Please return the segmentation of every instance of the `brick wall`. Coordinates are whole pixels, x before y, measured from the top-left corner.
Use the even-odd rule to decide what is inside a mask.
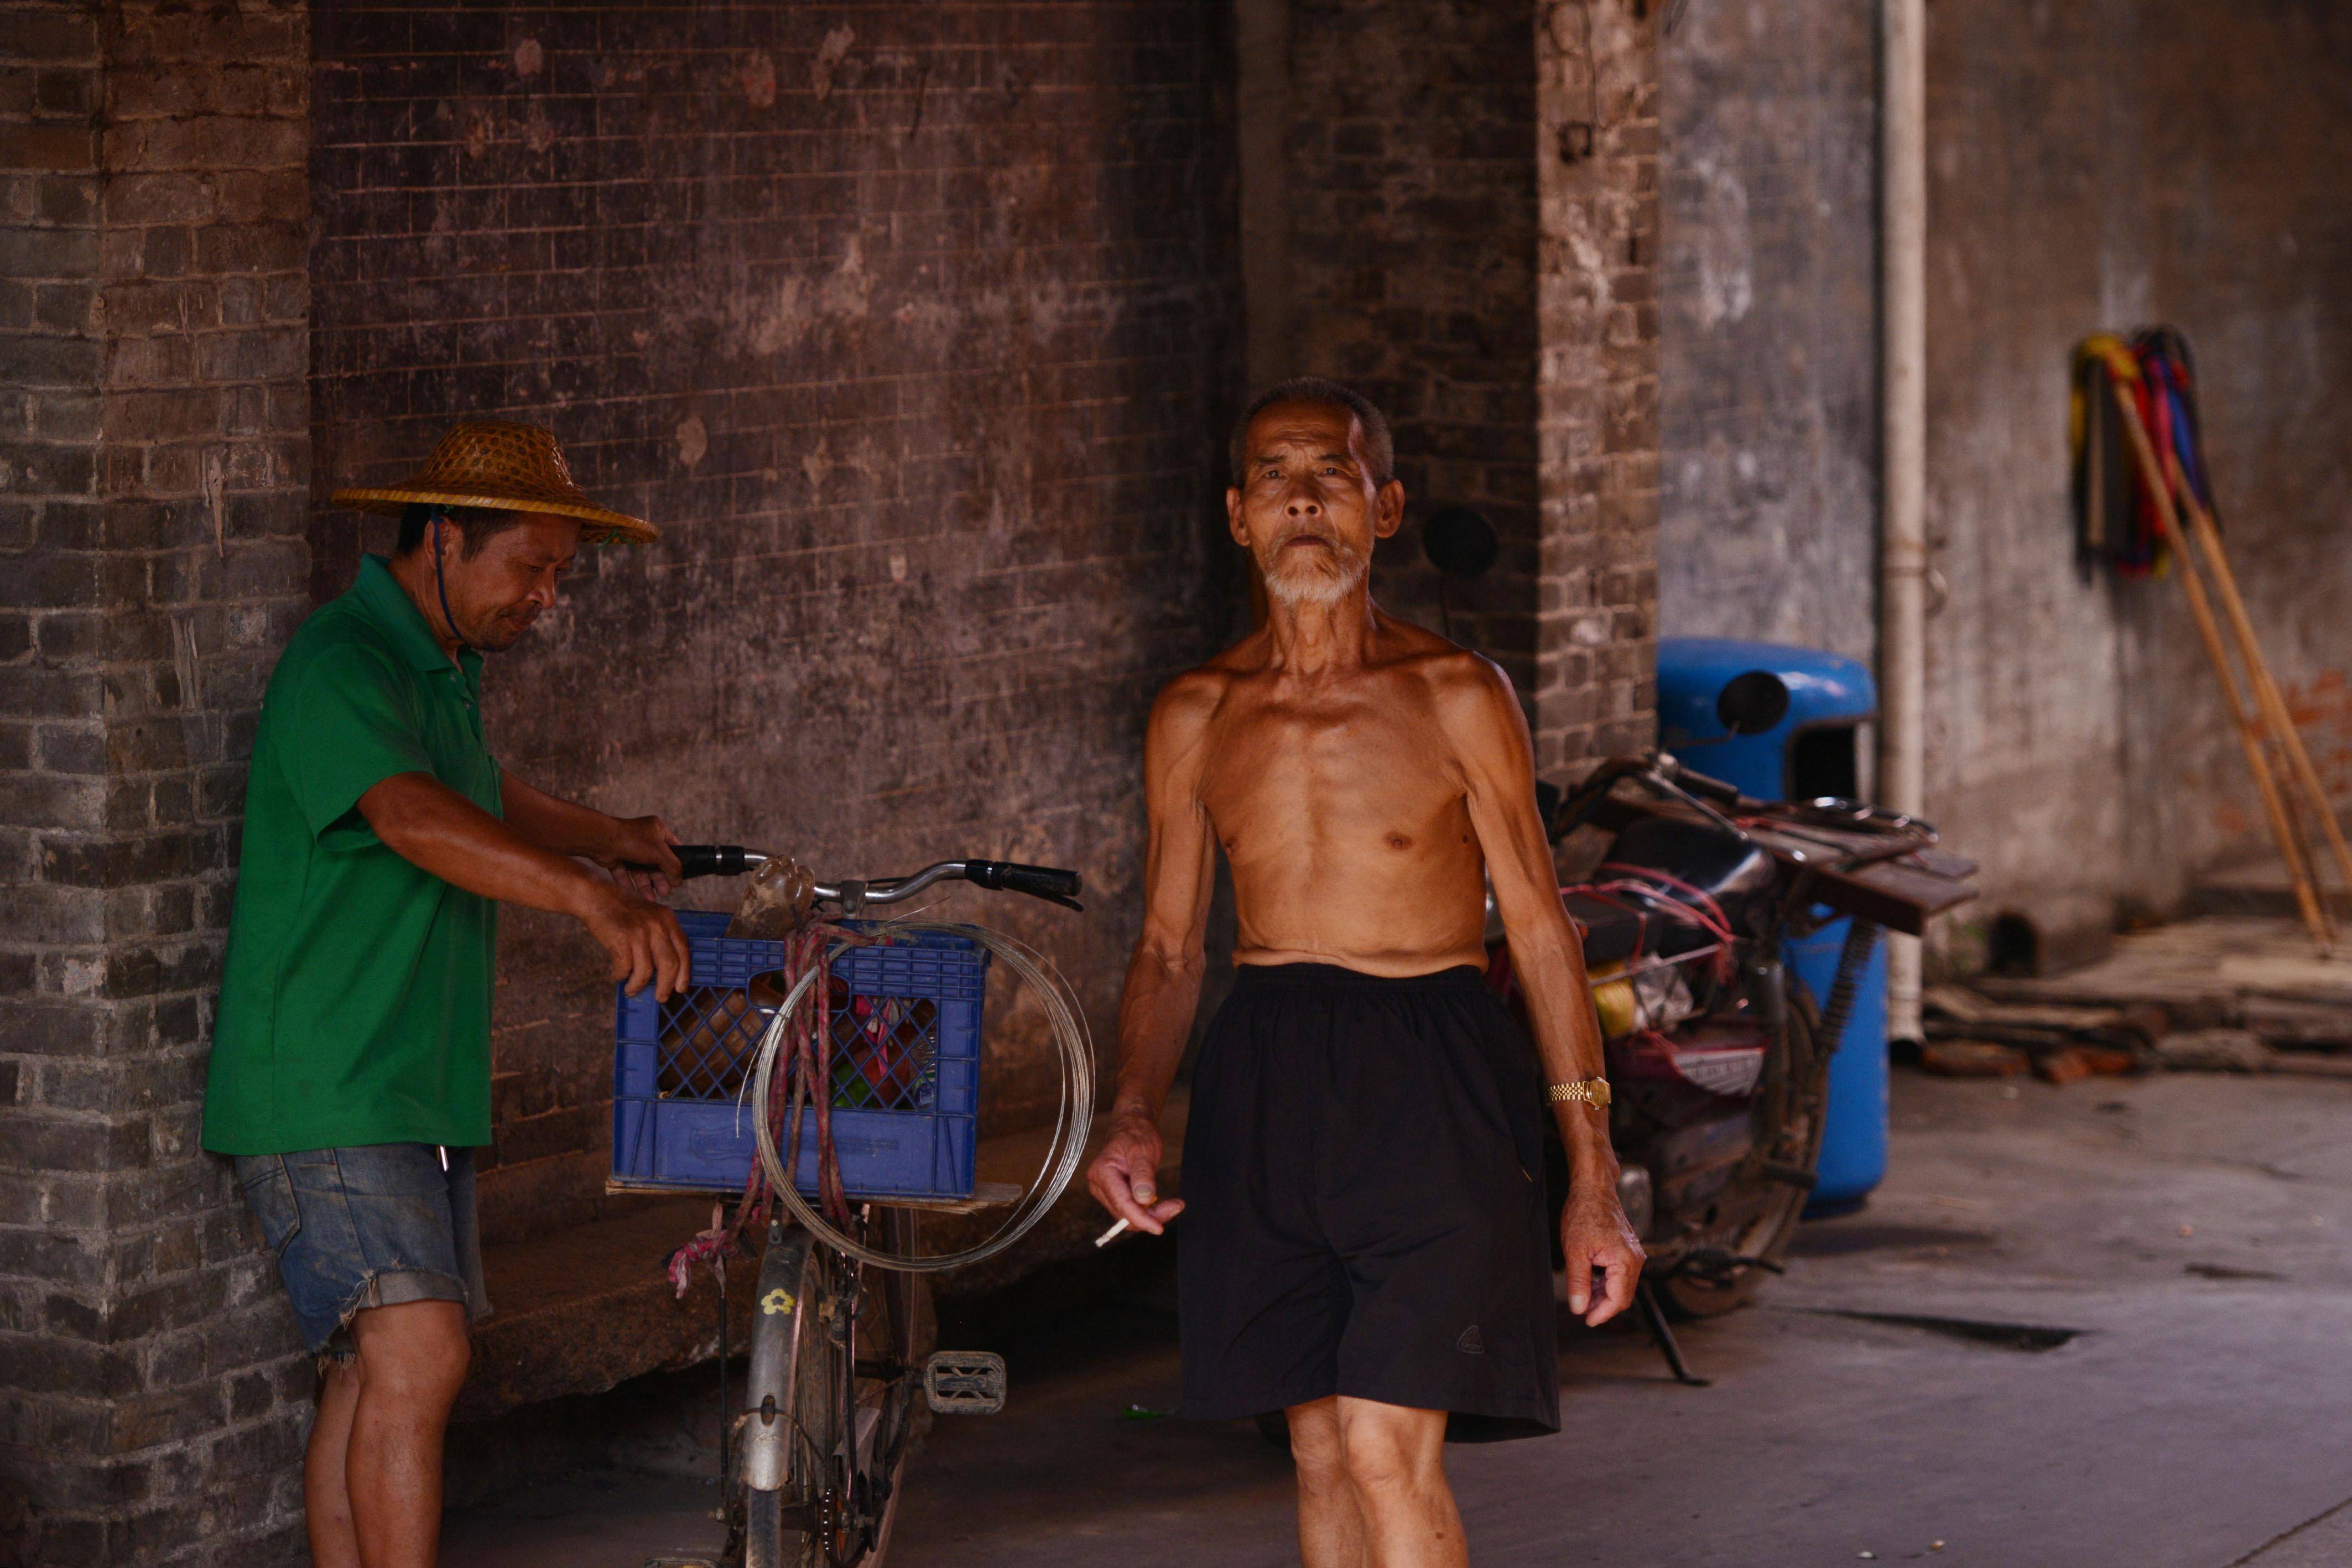
[[[1243,0],[1244,37],[1279,66],[1244,65],[1243,134],[1254,376],[1324,373],[1358,384],[1391,415],[1409,522],[1375,559],[1375,590],[1384,605],[1496,658],[1528,701],[1542,771],[1556,778],[1587,756],[1645,743],[1652,725],[1656,482],[1655,26],[1641,0],[1401,4],[1393,0]],[[1475,583],[1443,582],[1422,557],[1419,526],[1436,508],[1472,505],[1496,523],[1505,548],[1496,569]]]
[[[0,1560],[47,1564],[255,1563],[284,1557],[299,1531],[299,1436],[310,1383],[289,1322],[222,1165],[197,1149],[205,1033],[226,920],[245,750],[268,664],[303,606],[308,463],[302,249],[307,38],[299,7],[257,5],[219,13],[135,5],[13,5],[0,10],[0,847],[12,902],[0,965]]]
[[[1408,503],[1407,526],[1376,552],[1374,590],[1386,607],[1434,627],[1451,617],[1455,636],[1499,660],[1524,693],[1534,689],[1532,580],[1538,568],[1536,425],[1536,83],[1528,58],[1531,26],[1525,5],[1399,5],[1387,0],[1284,0],[1274,33],[1286,39],[1279,117],[1244,165],[1244,177],[1279,157],[1286,214],[1276,278],[1254,278],[1249,311],[1276,322],[1259,380],[1300,373],[1328,374],[1360,388],[1390,415]],[[1475,506],[1497,526],[1506,551],[1495,571],[1473,583],[1442,582],[1422,556],[1419,523],[1448,505]]]
[[[685,835],[761,843],[845,874],[882,873],[965,852],[1077,865],[1096,894],[1085,918],[954,894],[941,913],[1000,920],[1043,943],[1076,981],[1107,1036],[1140,873],[1137,756],[1150,695],[1222,627],[1218,445],[1235,370],[1222,30],[1213,11],[1181,3],[702,7],[689,28],[669,6],[426,8],[335,3],[315,7],[314,592],[344,586],[363,538],[358,519],[323,508],[329,488],[397,477],[455,417],[499,414],[553,426],[590,492],[661,524],[660,545],[593,556],[528,648],[493,663],[486,723],[502,762],[543,786],[624,812],[659,810]],[[483,1186],[491,1234],[580,1213],[595,1202],[607,1155],[610,1005],[600,956],[569,923],[520,913],[508,919],[499,977],[499,1162]],[[997,1098],[999,1125],[1039,1113],[1033,1092]]]
[[[1107,1030],[1140,873],[1136,755],[1150,693],[1212,645],[1232,614],[1218,492],[1240,340],[1229,17],[1215,7],[1107,1],[1042,7],[1003,4],[667,8],[10,5],[0,78],[0,349],[10,369],[0,401],[0,837],[18,913],[0,944],[6,1162],[0,1173],[0,1538],[31,1563],[274,1562],[298,1550],[297,1445],[310,1379],[223,1166],[194,1147],[202,1058],[255,702],[284,636],[385,537],[323,507],[328,488],[397,476],[463,414],[534,418],[556,427],[593,491],[665,525],[662,544],[590,557],[562,611],[492,674],[489,726],[503,760],[549,788],[860,873],[971,852],[1080,865],[1097,893],[1087,918],[952,895],[1047,945]],[[1296,328],[1297,365],[1353,376],[1391,404],[1416,496],[1485,506],[1505,526],[1505,568],[1456,599],[1465,631],[1533,693],[1553,760],[1638,720],[1643,610],[1646,58],[1640,17],[1594,0],[1583,53],[1536,41],[1558,8],[1318,4],[1285,20],[1299,90],[1283,131],[1298,211],[1285,287],[1255,303]],[[594,1209],[604,1160],[609,1000],[595,952],[562,921],[517,915],[501,951],[499,1157],[484,1192],[494,1233]],[[1603,84],[1591,168],[1552,169],[1580,68]],[[1382,565],[1383,587],[1427,616],[1433,588],[1410,539]]]

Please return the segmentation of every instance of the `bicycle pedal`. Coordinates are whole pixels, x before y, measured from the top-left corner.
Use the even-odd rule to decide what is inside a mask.
[[[923,1381],[926,1398],[932,1411],[943,1414],[966,1415],[990,1415],[1001,1412],[1005,1401],[1007,1380],[1005,1363],[1000,1354],[982,1352],[940,1352],[933,1354],[926,1364]]]

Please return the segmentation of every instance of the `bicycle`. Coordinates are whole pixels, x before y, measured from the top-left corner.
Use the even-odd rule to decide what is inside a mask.
[[[747,1387],[724,1415],[728,1538],[719,1562],[736,1568],[879,1568],[887,1547],[908,1458],[932,1414],[985,1415],[1003,1406],[1005,1364],[992,1353],[938,1352],[928,1274],[977,1261],[1009,1247],[1053,1206],[1075,1174],[1092,1119],[1093,1060],[1082,1017],[1048,963],[1012,937],[979,926],[898,922],[873,933],[883,940],[940,934],[982,946],[1040,992],[1063,1059],[1063,1102],[1045,1166],[1025,1194],[1011,1184],[976,1184],[969,1194],[926,1197],[857,1192],[845,1227],[835,1225],[800,1193],[768,1114],[790,1025],[835,957],[831,950],[802,974],[768,1014],[742,1092],[752,1104],[756,1159],[789,1215],[770,1224],[756,1288]],[[1076,872],[991,861],[944,861],[904,878],[812,884],[808,903],[852,918],[952,880],[1027,894],[1074,908],[1083,884]],[[967,1214],[1008,1206],[1012,1211],[988,1239],[952,1254],[919,1256],[919,1221],[925,1213]],[[769,857],[738,846],[690,845],[677,852],[687,877],[755,873]],[[790,1064],[788,1127],[800,1127],[810,1107],[807,1077]],[[830,1096],[836,1114],[852,1108]],[[834,1097],[835,1074],[821,1077]]]

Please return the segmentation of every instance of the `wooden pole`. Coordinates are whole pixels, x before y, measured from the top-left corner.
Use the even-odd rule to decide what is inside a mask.
[[[2218,676],[2291,881],[2302,920],[2321,956],[2331,956],[2335,941],[2333,923],[2321,904],[2265,755],[2264,729],[2242,696],[2215,618],[2172,504],[2165,474],[2127,388],[2120,379],[2110,377],[2110,384],[2162,534],[2178,559],[2193,619]]]
[[[2310,812],[2316,816],[2347,889],[2352,889],[2352,853],[2323,784],[2263,654],[2222,547],[2217,525],[2192,489],[2184,483],[2179,486],[2187,502],[2193,535],[2212,573],[2223,606],[2239,642],[2252,688],[2287,760],[2290,778],[2300,787]],[[2168,455],[2167,463],[2172,476],[2179,479],[2178,464]]]

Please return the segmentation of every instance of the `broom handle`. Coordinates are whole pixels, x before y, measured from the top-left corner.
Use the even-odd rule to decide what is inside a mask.
[[[2319,823],[2347,887],[2352,890],[2352,854],[2326,792],[2263,656],[2226,557],[2216,524],[2198,497],[2183,483],[2191,529],[2214,578],[2221,601],[2240,643],[2256,699],[2263,709],[2287,758],[2290,778],[2301,789]],[[2168,466],[2176,480],[2180,476],[2175,460],[2168,456]]]
[[[2275,839],[2291,879],[2298,908],[2308,933],[2323,957],[2332,953],[2335,934],[2329,918],[2319,904],[2265,755],[2263,731],[2241,694],[2199,572],[2185,542],[2163,474],[2136,405],[2121,381],[2110,378],[2110,385],[2165,540],[2179,559],[2181,579],[2197,628],[2222,687]]]

